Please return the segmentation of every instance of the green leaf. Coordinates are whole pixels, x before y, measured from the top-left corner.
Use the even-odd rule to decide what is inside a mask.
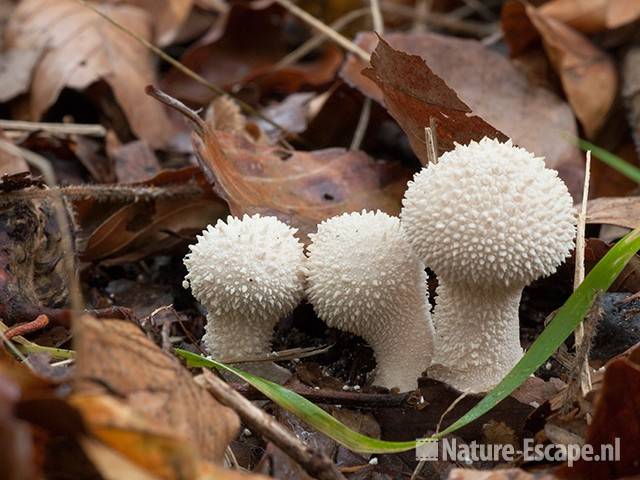
[[[619,241],[598,263],[589,273],[581,284],[558,311],[553,319],[514,368],[499,384],[468,412],[444,430],[430,438],[437,439],[467,425],[486,413],[515,390],[549,358],[584,318],[598,293],[608,289],[632,257],[640,248],[640,229],[636,229]],[[235,368],[184,350],[176,349],[177,354],[186,359],[190,366],[213,368],[229,371],[242,378],[282,408],[297,416],[316,429],[353,451],[378,454],[407,451],[415,448],[416,441],[390,442],[368,437],[350,429],[323,410],[301,396],[279,385]]]
[[[590,150],[594,156],[606,164],[637,183],[640,183],[640,169],[632,164],[604,149],[592,144],[585,140],[581,139],[577,139],[578,146],[583,150],[586,151]]]

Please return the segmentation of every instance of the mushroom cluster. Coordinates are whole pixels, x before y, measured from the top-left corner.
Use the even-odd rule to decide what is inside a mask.
[[[312,242],[309,248],[308,277],[308,297],[316,312],[329,326],[361,336],[373,348],[376,361],[376,384],[406,392],[417,387],[417,380],[430,364],[433,350],[433,330],[429,310],[427,280],[424,265],[411,249],[402,231],[399,220],[384,213],[363,211],[334,217],[321,223],[316,234],[310,235]]]
[[[523,288],[535,279],[553,273],[573,249],[576,224],[572,198],[556,171],[546,168],[543,160],[511,144],[485,138],[443,154],[437,163],[422,169],[408,185],[399,219],[380,212],[348,213],[323,221],[311,237],[307,259],[293,229],[273,217],[228,218],[205,230],[184,260],[189,272],[184,283],[209,312],[204,344],[212,355],[222,359],[269,353],[273,328],[279,320],[291,312],[306,293],[318,316],[330,326],[361,336],[373,348],[377,363],[376,384],[405,391],[415,389],[419,377],[429,367],[428,374],[466,392],[483,392],[495,386],[521,358],[518,309]],[[425,264],[438,275],[436,306],[432,323],[426,281]]]
[[[184,282],[185,289],[190,287],[194,296],[208,311],[204,345],[212,356],[221,359],[234,359],[270,353],[273,330],[279,320],[292,312],[304,295],[305,261],[303,246],[294,236],[296,231],[274,217],[245,216],[241,219],[228,216],[226,223],[220,219],[215,226],[210,225],[197,238],[197,243],[190,247],[190,253],[183,259],[188,272]]]
[[[430,375],[447,382],[460,390],[476,392],[485,391],[495,386],[522,356],[519,334],[519,303],[523,288],[535,279],[553,273],[573,249],[575,232],[575,214],[571,196],[556,171],[546,168],[543,160],[511,144],[485,138],[479,142],[461,145],[441,156],[439,162],[421,170],[408,185],[401,213],[402,224],[409,241],[420,258],[436,273],[439,283],[434,314],[434,324],[436,332],[436,353]]]

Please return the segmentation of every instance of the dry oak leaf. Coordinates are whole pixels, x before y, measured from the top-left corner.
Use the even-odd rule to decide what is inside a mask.
[[[181,58],[182,63],[218,86],[235,90],[249,83],[257,96],[274,91],[280,94],[297,92],[305,85],[320,86],[332,81],[343,59],[340,49],[332,44],[326,44],[315,58],[274,69],[274,65],[291,51],[291,29],[300,25],[293,26],[279,5],[271,5],[265,8],[266,2],[241,3],[237,2],[230,9],[224,22],[220,21],[198,42],[189,48]],[[175,97],[194,104],[207,105],[216,94],[176,69],[172,69],[163,80],[163,90]]]
[[[126,0],[126,3],[137,6],[149,12],[153,20],[155,36],[155,43],[160,46],[166,46],[172,43],[180,31],[180,29],[186,21],[193,7],[193,0]],[[122,3],[122,0],[108,0],[109,3]]]
[[[163,170],[150,180],[135,185],[142,186],[149,185],[169,188],[172,186],[193,183],[199,185],[204,192],[196,197],[181,198],[171,197],[154,199],[144,202],[120,204],[114,209],[109,210],[105,205],[89,200],[82,200],[75,203],[78,221],[85,231],[92,231],[80,256],[85,261],[99,261],[104,265],[112,265],[136,261],[156,253],[169,250],[184,242],[184,236],[194,236],[208,225],[227,214],[227,208],[224,202],[212,192],[200,170],[194,166],[174,170]]]
[[[376,161],[359,151],[349,151],[339,148],[314,151],[284,151],[280,148],[253,142],[245,137],[223,132],[214,132],[210,127],[205,126],[204,138],[194,135],[194,146],[203,169],[219,196],[226,200],[233,215],[252,214],[274,215],[299,230],[303,239],[310,233],[314,232],[318,223],[325,219],[345,212],[379,209],[396,216],[400,209],[400,202],[412,172],[398,163]]]
[[[266,477],[239,474],[202,460],[194,446],[178,436],[165,426],[153,424],[129,407],[122,401],[107,395],[93,395],[77,394],[71,396],[69,403],[81,412],[89,434],[80,440],[83,450],[106,479],[139,478],[163,479],[224,480],[266,480]]]
[[[425,127],[430,125],[430,118],[436,119],[437,138],[440,152],[448,151],[454,148],[454,142],[466,144],[473,140],[479,140],[485,137],[507,139],[505,135],[478,116],[473,114],[471,109],[444,80],[434,73],[420,56],[408,54],[394,48],[381,37],[371,57],[371,67],[365,69],[362,73],[374,82],[383,93],[385,106],[407,134],[412,148],[423,164],[428,163],[425,139]]]
[[[577,147],[566,140],[560,132],[573,136],[578,135],[574,116],[568,104],[546,89],[534,84],[505,57],[488,49],[478,41],[462,39],[430,33],[418,34],[393,33],[384,37],[394,50],[381,43],[385,56],[380,60],[388,65],[384,73],[375,73],[382,81],[380,87],[360,73],[365,64],[351,56],[340,73],[346,81],[366,95],[382,104],[383,88],[388,109],[393,108],[386,97],[388,91],[406,98],[407,105],[395,115],[401,116],[407,127],[396,117],[410,137],[415,151],[424,163],[426,159],[424,127],[429,125],[430,108],[450,115],[436,96],[436,89],[428,84],[420,85],[418,75],[432,78],[427,69],[454,91],[450,94],[441,91],[443,95],[458,98],[477,115],[521,146],[545,158],[547,166],[557,170],[576,199],[581,195],[584,173],[584,158]],[[444,127],[454,135],[453,140],[464,143],[467,135],[474,138],[486,133],[487,127],[476,132],[465,131],[466,124],[461,127],[447,125],[451,119],[438,116],[438,142],[448,150],[453,145],[442,135]],[[376,40],[374,33],[359,33],[356,42],[368,51],[373,50]],[[410,71],[400,76],[395,70],[399,64],[406,64]],[[460,112],[461,121],[472,123],[466,113]],[[431,101],[432,105],[419,105]]]
[[[512,57],[520,55],[540,39],[555,71],[559,76],[565,93],[588,138],[594,138],[604,123],[616,97],[618,88],[618,78],[616,68],[611,57],[578,31],[556,18],[545,9],[523,4],[518,0],[505,5],[502,14],[502,26],[505,33],[505,40],[509,46]]]
[[[587,223],[596,224],[607,224],[634,229],[640,227],[640,197],[604,197],[591,200],[588,202],[587,211]]]
[[[133,411],[151,424],[189,442],[203,459],[221,463],[226,448],[237,434],[240,426],[239,419],[233,411],[221,405],[204,389],[195,384],[191,375],[178,360],[164,352],[145,336],[139,327],[129,322],[113,320],[98,320],[89,316],[82,316],[75,325],[75,349],[77,353],[74,390],[76,394],[93,394],[104,393],[105,387],[119,395]]]
[[[125,114],[134,133],[154,147],[162,147],[171,136],[172,126],[163,107],[143,93],[145,86],[155,81],[154,67],[148,50],[93,11],[74,0],[23,0],[17,7],[7,26],[5,37],[7,47],[11,49],[44,49],[43,54],[34,69],[31,86],[30,111],[32,119],[39,120],[56,101],[64,87],[81,90],[102,79],[112,88],[115,98]],[[128,5],[99,5],[97,6],[117,22],[145,39],[151,39],[151,24],[147,12]]]
[[[633,0],[554,0],[543,4],[538,9],[539,13],[547,17],[555,19],[583,33],[591,34],[617,28],[640,19],[640,2]],[[528,18],[524,7],[525,3],[521,0],[510,0],[504,4],[501,14],[501,21],[506,40],[513,49],[515,45],[520,52],[538,38],[535,28]]]

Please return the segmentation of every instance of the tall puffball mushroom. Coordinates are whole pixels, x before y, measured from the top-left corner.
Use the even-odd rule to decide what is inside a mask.
[[[316,234],[310,235],[312,242],[308,249],[308,297],[316,312],[329,326],[361,336],[373,348],[377,364],[376,383],[385,387],[408,391],[417,388],[417,380],[430,364],[433,350],[433,329],[430,317],[425,267],[411,249],[402,232],[398,218],[379,212],[363,212],[334,217],[321,223]]]
[[[403,203],[401,220],[408,239],[421,259],[436,273],[439,281],[434,318],[436,341],[434,365],[429,374],[463,391],[481,392],[494,387],[522,356],[519,334],[518,308],[523,288],[535,279],[553,273],[574,247],[575,215],[571,196],[556,171],[545,168],[544,160],[510,143],[485,138],[479,142],[461,145],[441,156],[439,162],[422,169],[409,184]]]
[[[225,359],[268,354],[271,350],[271,341],[274,328],[279,320],[292,312],[304,295],[305,257],[302,244],[294,236],[296,231],[274,217],[245,216],[241,219],[228,216],[226,223],[219,219],[215,227],[210,225],[197,238],[197,243],[189,247],[191,252],[183,259],[188,272],[184,284],[185,288],[191,287],[193,295],[208,311],[204,344],[209,353],[216,358]]]

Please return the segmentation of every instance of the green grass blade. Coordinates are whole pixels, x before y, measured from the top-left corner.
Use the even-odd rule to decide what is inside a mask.
[[[577,139],[578,146],[583,150],[586,151],[590,150],[594,156],[609,166],[637,183],[640,183],[640,169],[632,164],[604,149],[592,144],[585,140],[581,139]]]
[[[432,438],[439,438],[468,424],[485,414],[516,389],[548,359],[565,340],[582,320],[590,308],[598,292],[606,291],[621,272],[627,263],[640,248],[640,229],[636,229],[619,241],[598,263],[589,273],[583,282],[558,311],[553,319],[510,373],[472,409],[447,428]],[[399,442],[390,442],[368,437],[350,429],[323,410],[301,396],[279,385],[248,373],[184,350],[176,349],[177,354],[186,359],[188,364],[193,366],[222,369],[233,373],[246,381],[281,407],[297,416],[316,429],[353,451],[367,453],[393,453],[415,449],[415,441]]]
[[[604,292],[609,288],[630,260],[640,248],[640,229],[636,229],[628,234],[613,247],[596,265],[589,273],[581,284],[558,311],[553,319],[535,341],[523,357],[501,382],[467,413],[439,434],[446,435],[468,424],[487,412],[516,389],[548,359],[575,329],[585,317],[599,292]]]
[[[272,382],[232,367],[184,350],[176,349],[177,353],[186,360],[188,365],[195,367],[202,367],[222,369],[233,373],[246,381],[281,407],[302,419],[307,423],[346,447],[354,451],[366,453],[393,453],[411,450],[415,448],[415,441],[397,442],[385,441],[366,436],[352,430],[319,407],[298,394]]]

